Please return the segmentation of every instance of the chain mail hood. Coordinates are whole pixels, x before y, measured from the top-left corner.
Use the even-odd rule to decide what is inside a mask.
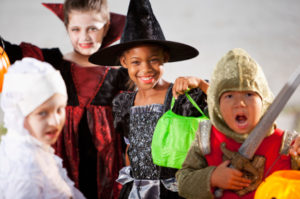
[[[262,100],[263,107],[262,108],[262,116],[273,100],[273,95],[269,88],[267,81],[263,72],[261,68],[250,56],[247,52],[242,49],[237,48],[232,50],[231,50],[225,55],[221,59],[217,64],[213,72],[211,79],[207,97],[209,111],[209,115],[212,123],[218,130],[222,132],[227,136],[233,139],[238,142],[243,142],[247,138],[248,134],[238,134],[228,127],[223,118],[220,112],[219,101],[221,96],[224,92],[231,91],[251,91],[255,92],[259,94]],[[269,130],[272,132],[273,128]]]

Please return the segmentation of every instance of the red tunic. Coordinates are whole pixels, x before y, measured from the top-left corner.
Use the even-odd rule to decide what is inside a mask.
[[[279,154],[283,136],[283,131],[279,129],[275,129],[273,134],[265,138],[256,152],[255,155],[263,155],[266,159],[264,171],[264,178],[267,178],[266,173],[267,171],[269,175],[278,170],[291,169],[291,160],[289,156]],[[232,139],[227,137],[219,131],[214,127],[212,127],[211,136],[211,153],[205,156],[209,166],[217,166],[222,163],[222,152],[220,148],[220,143],[225,142],[226,144],[226,148],[232,151],[237,151],[241,145]],[[254,198],[255,191],[249,193],[241,197],[231,191],[224,190],[222,198],[231,199],[236,199],[241,198],[246,199],[250,199]],[[279,155],[280,156],[279,160],[275,161]],[[276,161],[276,162],[273,166],[272,164]]]

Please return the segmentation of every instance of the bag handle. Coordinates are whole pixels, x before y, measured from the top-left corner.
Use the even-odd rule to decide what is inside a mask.
[[[185,94],[188,99],[192,104],[201,114],[205,116],[205,115],[197,104],[187,92],[185,92]],[[172,97],[171,105],[171,109],[172,109],[175,103],[175,99],[176,98]]]

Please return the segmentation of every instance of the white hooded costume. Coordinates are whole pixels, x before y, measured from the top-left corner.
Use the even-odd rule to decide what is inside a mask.
[[[24,128],[24,121],[25,117],[52,96],[53,94],[58,93],[67,96],[66,87],[60,73],[47,63],[31,58],[25,58],[21,61],[18,61],[8,69],[8,71],[4,78],[3,90],[1,98],[1,107],[4,112],[4,124],[7,129],[6,135],[2,136],[0,146],[0,199],[41,199],[60,199],[71,198],[80,199],[85,197],[74,187],[74,183],[68,177],[66,171],[62,166],[62,160],[54,154],[54,149],[50,146],[39,141],[31,135],[28,130]]]

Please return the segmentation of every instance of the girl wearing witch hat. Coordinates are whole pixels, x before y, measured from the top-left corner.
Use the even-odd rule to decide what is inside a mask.
[[[162,79],[164,71],[163,63],[185,60],[192,58],[198,55],[198,51],[191,46],[176,42],[167,41],[164,36],[160,26],[154,15],[149,0],[131,0],[127,15],[127,20],[120,44],[101,49],[90,57],[90,61],[96,64],[113,65],[119,64],[128,69],[129,76],[137,88],[135,92],[123,92],[114,99],[113,103],[114,123],[117,131],[122,133],[128,145],[128,154],[130,166],[124,167],[121,171],[117,181],[123,185],[120,198],[180,198],[177,193],[177,188],[175,178],[176,169],[161,167],[154,164],[151,155],[151,143],[154,130],[157,122],[164,112],[170,109],[171,100],[173,95],[181,94],[189,88],[191,88],[190,94],[203,110],[206,106],[206,94],[200,90],[206,91],[208,84],[204,81],[200,79],[192,77],[186,78],[182,77],[177,79],[174,85]],[[199,116],[200,114],[186,98],[183,94],[176,101],[173,111],[179,114],[187,116]]]
[[[61,72],[63,78],[66,84],[69,98],[66,110],[67,119],[62,133],[55,146],[56,153],[61,157],[70,177],[87,198],[117,198],[122,185],[115,182],[118,176],[118,171],[123,167],[121,140],[119,134],[116,134],[113,126],[112,111],[111,105],[113,97],[121,91],[127,89],[126,83],[129,79],[127,70],[123,68],[97,67],[88,60],[91,54],[119,39],[125,23],[125,16],[109,13],[106,0],[65,0],[64,5],[60,4],[44,4],[49,8],[56,13],[59,18],[64,20],[65,26],[73,47],[73,51],[63,56],[60,50],[56,48],[50,49],[42,49],[36,46],[26,43],[21,43],[21,45],[13,45],[5,41],[5,49],[12,63],[24,57],[33,57],[48,62]]]

